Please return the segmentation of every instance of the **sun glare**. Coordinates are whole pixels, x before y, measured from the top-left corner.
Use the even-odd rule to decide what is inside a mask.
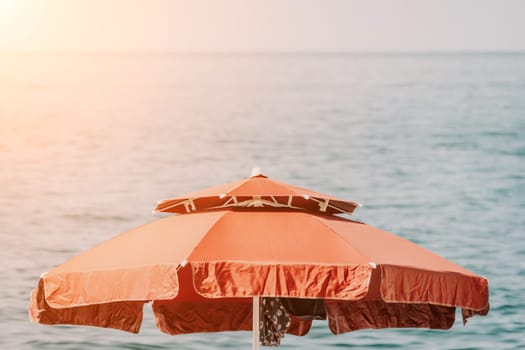
[[[28,2],[17,0],[0,0],[0,51],[3,49],[17,48],[18,44],[24,36],[32,30],[32,26],[28,24],[28,19],[32,20],[32,17],[26,17],[26,13],[28,9]]]
[[[2,18],[9,15],[13,10],[15,4],[15,0],[0,0],[0,18]]]
[[[17,0],[0,0],[0,26],[9,24],[13,24],[16,20],[18,16],[21,9],[20,6],[20,2]]]

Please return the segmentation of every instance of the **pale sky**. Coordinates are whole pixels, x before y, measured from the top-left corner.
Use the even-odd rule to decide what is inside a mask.
[[[23,50],[114,50],[211,51],[433,51],[439,50],[470,51],[525,50],[525,0],[221,0],[0,0],[0,51]]]

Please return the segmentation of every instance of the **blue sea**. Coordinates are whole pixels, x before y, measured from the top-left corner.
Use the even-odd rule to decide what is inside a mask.
[[[252,334],[245,332],[167,336],[155,328],[149,304],[140,334],[135,335],[107,329],[31,324],[27,312],[29,293],[37,284],[40,274],[101,241],[156,218],[151,212],[158,200],[247,177],[255,165],[271,178],[362,203],[354,218],[401,235],[489,279],[491,310],[487,317],[475,317],[464,327],[459,319],[450,331],[410,330],[369,330],[333,336],[324,321],[318,321],[306,337],[285,336],[282,349],[525,349],[525,53],[448,53],[388,54],[344,53],[206,54],[78,52],[28,53],[0,53],[0,345],[2,349],[249,349]]]

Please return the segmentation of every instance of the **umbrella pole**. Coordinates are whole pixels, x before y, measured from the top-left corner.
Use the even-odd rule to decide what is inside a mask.
[[[260,316],[259,315],[260,311],[259,306],[259,297],[254,295],[252,304],[253,306],[252,330],[253,342],[253,350],[258,350],[259,348],[259,320]]]

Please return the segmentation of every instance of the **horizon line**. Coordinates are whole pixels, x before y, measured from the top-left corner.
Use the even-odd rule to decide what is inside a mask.
[[[415,50],[188,50],[158,49],[72,49],[0,49],[0,54],[11,53],[80,53],[102,53],[125,54],[176,54],[197,55],[201,54],[206,55],[218,54],[233,55],[268,55],[291,54],[325,54],[329,55],[346,54],[365,55],[370,54],[393,55],[414,54],[412,55],[423,54],[513,54],[525,54],[525,49],[513,50],[490,49],[478,50],[461,50],[445,49]]]

